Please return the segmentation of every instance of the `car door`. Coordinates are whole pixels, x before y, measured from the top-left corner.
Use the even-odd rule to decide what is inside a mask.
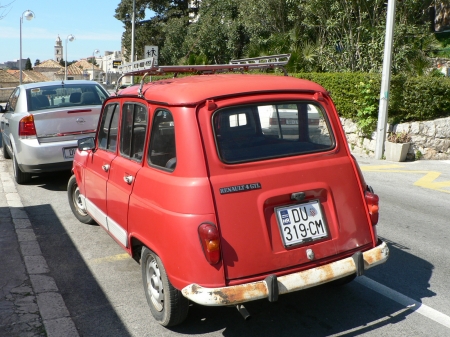
[[[120,111],[118,102],[113,102],[106,105],[100,121],[97,139],[97,150],[91,152],[86,162],[85,179],[86,203],[88,212],[103,226],[108,229],[106,218],[107,211],[106,196],[107,181],[109,178],[111,163],[116,156],[116,152]]]
[[[1,129],[3,137],[3,142],[9,147],[11,143],[10,138],[10,120],[15,110],[18,100],[20,92],[20,88],[18,86],[13,92],[10,97],[8,101],[6,106],[6,110],[3,116],[2,115],[1,125]]]
[[[137,173],[142,167],[146,135],[147,134],[148,114],[146,106],[135,102],[132,102],[123,104],[122,111],[119,153],[111,162],[110,175],[107,184],[106,192],[107,204],[108,227],[111,234],[119,243],[128,248],[128,211],[130,195],[136,182],[136,177]]]

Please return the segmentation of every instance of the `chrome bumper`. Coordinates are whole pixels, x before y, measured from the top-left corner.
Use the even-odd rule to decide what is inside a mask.
[[[183,296],[196,303],[207,306],[215,306],[234,305],[260,299],[269,297],[269,286],[265,280],[233,286],[216,288],[205,288],[195,284],[191,284],[182,289]],[[358,272],[357,260],[356,262],[353,256],[321,266],[292,274],[277,277],[278,295],[301,290],[316,286],[354,274]],[[389,249],[385,242],[381,242],[377,247],[362,253],[362,256],[365,270],[385,262],[389,256]]]

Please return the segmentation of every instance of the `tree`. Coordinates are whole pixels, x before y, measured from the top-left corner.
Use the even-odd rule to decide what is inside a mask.
[[[164,29],[168,24],[169,20],[173,18],[187,18],[189,10],[188,6],[189,0],[175,0],[171,1],[163,0],[136,0],[135,29],[135,53],[140,59],[144,53],[144,49],[145,45],[156,45],[161,48],[164,44],[165,40]],[[132,9],[132,0],[122,0],[116,9],[115,18],[123,22],[125,30],[122,36],[122,43],[125,48],[125,58],[130,60],[131,46]],[[156,15],[149,20],[142,21],[145,17],[145,9],[150,9]]]
[[[4,5],[3,6],[0,2],[0,20],[2,19],[9,13],[10,9],[8,9],[15,0],[14,0]]]
[[[87,62],[92,64],[93,63],[94,65],[98,65],[96,60],[95,57],[91,57],[93,58],[89,58],[88,57]]]
[[[25,66],[25,70],[32,70],[32,65],[30,59],[31,58],[27,58],[26,64]]]
[[[34,66],[36,66],[40,64],[41,63],[39,59],[35,59],[37,60],[35,61]]]

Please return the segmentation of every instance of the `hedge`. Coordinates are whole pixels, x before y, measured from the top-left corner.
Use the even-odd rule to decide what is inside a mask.
[[[421,77],[407,77],[403,75],[391,76],[391,81],[388,114],[388,119],[390,123],[398,123],[410,121],[418,121],[431,120],[450,116],[450,78],[425,76]],[[348,118],[353,120],[357,120],[357,106],[356,102],[362,97],[361,93],[360,84],[371,81],[371,87],[377,102],[379,101],[381,82],[381,74],[349,73],[299,73],[292,76],[317,82],[329,91],[336,105],[337,110],[342,117]],[[378,115],[378,102],[376,105],[376,112]]]

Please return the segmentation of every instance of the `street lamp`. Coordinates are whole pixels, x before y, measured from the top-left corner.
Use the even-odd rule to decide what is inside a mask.
[[[71,42],[76,38],[71,34],[67,36],[65,46],[65,81],[67,81],[67,42],[69,41]]]
[[[23,17],[25,17],[28,21],[32,20],[35,16],[34,12],[31,11],[31,10],[27,10],[23,12],[20,18],[20,50],[19,69],[20,69],[19,73],[20,73],[19,78],[20,86],[22,83],[22,29]]]
[[[92,63],[92,80],[94,80],[94,54],[98,54],[100,51],[97,49],[96,48],[93,52]]]

